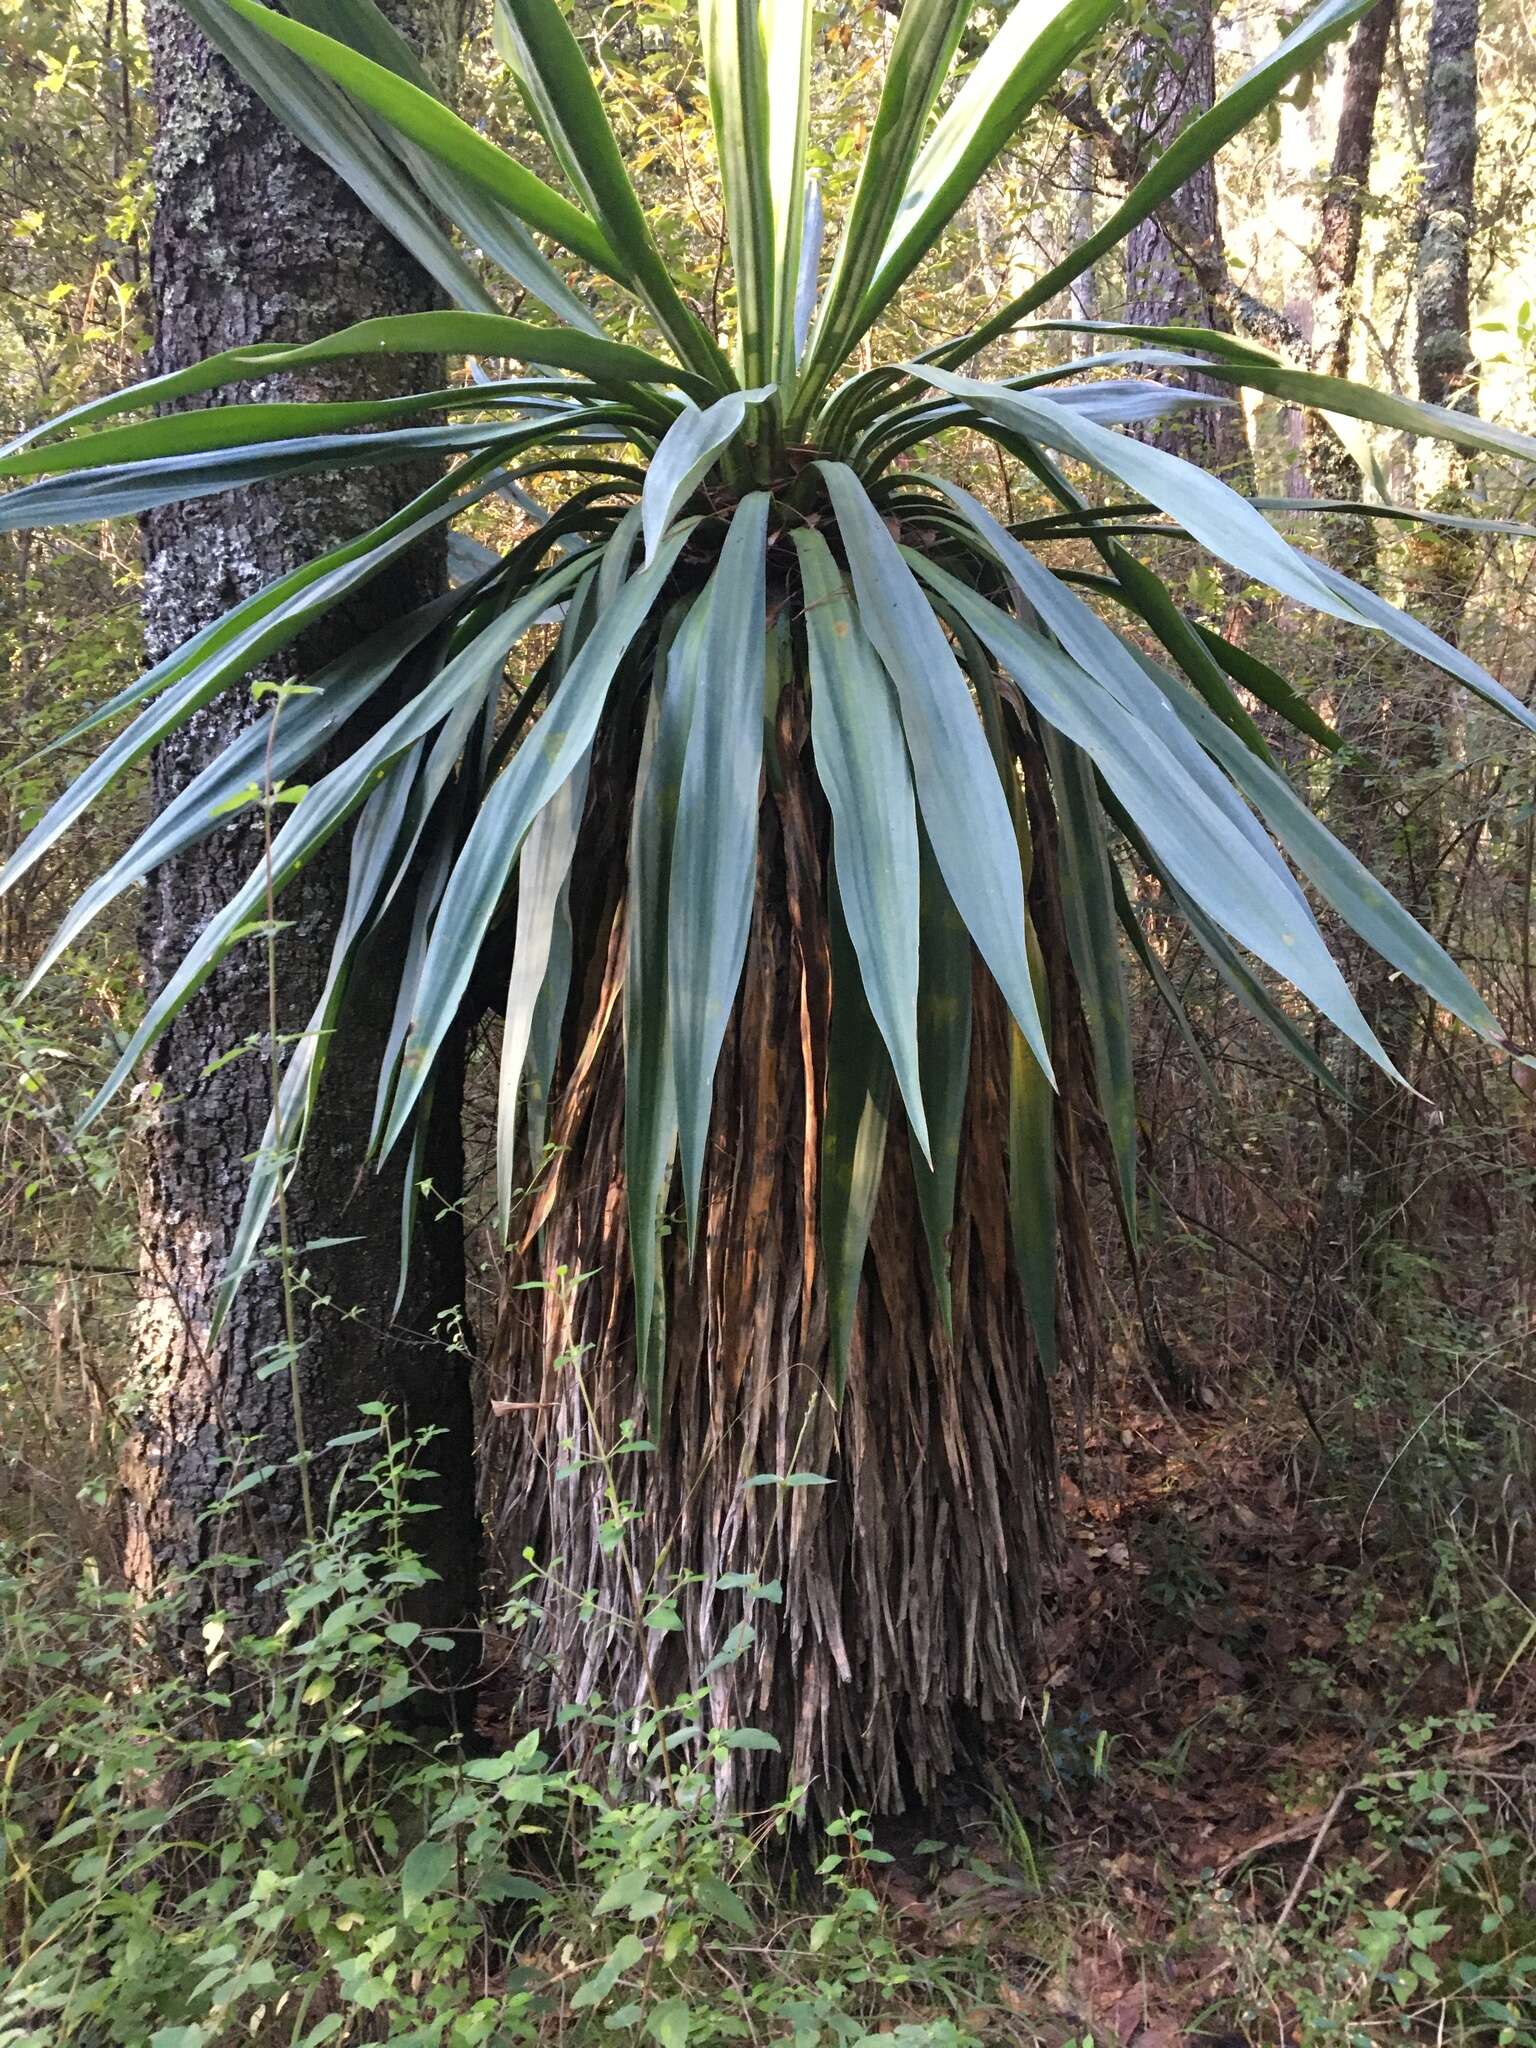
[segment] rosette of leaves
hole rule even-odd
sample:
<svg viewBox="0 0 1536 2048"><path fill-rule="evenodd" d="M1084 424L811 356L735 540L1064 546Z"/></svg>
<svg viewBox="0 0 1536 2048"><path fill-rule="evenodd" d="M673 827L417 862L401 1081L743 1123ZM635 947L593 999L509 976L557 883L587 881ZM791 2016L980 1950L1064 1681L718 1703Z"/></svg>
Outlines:
<svg viewBox="0 0 1536 2048"><path fill-rule="evenodd" d="M14 882L163 737L418 541L498 492L518 491L538 518L503 555L473 548L456 587L399 627L342 655L202 772L78 900L36 971L150 866L191 846L273 779L300 786L263 861L154 996L100 1100L332 835L350 835L350 885L319 1013L291 1051L226 1294L237 1284L345 1031L350 979L384 910L409 891L411 929L374 1119L359 1152L411 1147L430 1107L435 1069L489 963L505 989L497 1174L503 1228L564 1093L587 1086L600 1046L622 1076L622 1176L635 1299L632 1382L656 1419L669 1397L662 1265L706 1237L715 1079L764 891L791 890L808 1023L781 1058L806 1076L799 1139L816 1218L797 1281L824 1296L824 1384L839 1397L857 1341L859 1287L881 1186L907 1176L933 1266L934 1332L950 1321L952 1222L966 1168L968 1071L984 1011L1005 1040L1004 1236L1040 1361L1058 1355L1054 982L1071 980L1126 1233L1135 1234L1135 1122L1125 960L1159 971L1120 881L1128 857L1258 1015L1307 1058L1309 1042L1251 964L1269 968L1375 1061L1387 1061L1323 941L1314 896L1473 1033L1500 1045L1500 1027L1455 963L1322 824L1272 757L1250 705L1324 749L1335 736L1279 673L1187 615L1143 559L1145 537L1178 536L1308 613L1399 641L1529 727L1532 716L1483 668L1376 594L1305 554L1225 482L1122 430L1199 399L1166 380L1179 372L1524 461L1536 444L1501 427L1293 370L1263 350L1206 331L1111 330L1096 353L1021 374L978 375L978 361L1114 246L1363 13L1368 0L1326 0L1172 145L1092 236L987 320L906 360L866 363L883 319L1032 110L1057 91L1123 0L1021 0L960 60L969 0L904 0L858 181L829 262L807 157L814 42L809 0L701 0L702 51L734 281L729 332L712 333L670 275L579 46L555 0L497 0L499 40L560 183L548 183L452 114L371 0L184 0L207 36L439 279L452 309L369 323L304 346L245 349L82 406L15 443L0 463L6 528L95 520L281 475L440 458L444 473L392 520L264 589L140 678L69 737L127 720L31 833L4 873ZM167 403L237 382L375 350L472 362L474 379L387 403L228 403L178 414ZM990 442L1039 510L1008 524L945 471L952 435ZM792 786L814 858L760 868L760 814ZM596 834L609 897L599 925L572 893ZM503 272L529 318L505 316L466 247ZM625 341L602 331L584 273L625 309ZM304 786L305 767L346 728L367 735ZM1045 919L1035 839L1051 841Z"/></svg>

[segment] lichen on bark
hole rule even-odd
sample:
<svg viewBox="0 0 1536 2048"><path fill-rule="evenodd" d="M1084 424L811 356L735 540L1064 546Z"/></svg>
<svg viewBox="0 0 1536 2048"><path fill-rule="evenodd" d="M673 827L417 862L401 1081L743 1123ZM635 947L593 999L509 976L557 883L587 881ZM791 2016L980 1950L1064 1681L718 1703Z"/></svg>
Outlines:
<svg viewBox="0 0 1536 2048"><path fill-rule="evenodd" d="M270 1108L265 947L248 942L234 951L158 1042L148 1069L155 1100L144 1183L137 1403L125 1464L128 1565L141 1587L166 1586L218 1552L246 1551L260 1566L202 1579L189 1618L214 1599L268 1619L255 1584L300 1534L295 1417L286 1374L270 1370L283 1332L280 1270L270 1256L257 1262L217 1343L209 1340L209 1314ZM432 283L333 174L287 133L170 0L154 0L146 12L159 123L151 270L157 329L153 368L166 372L242 343L307 340L370 316L421 310L438 303ZM414 1529L440 1579L426 1606L449 1625L472 1614L477 1577L467 1356L444 1339L463 1302L463 1245L457 1217L424 1218L409 1297L394 1319L401 1173L360 1173L361 1145L391 1001L384 946L346 1015L347 1058L333 1061L290 1197L293 1241L353 1240L301 1256L299 1385L310 1445L356 1427L360 1401L390 1401L409 1427L440 1430L428 1456L438 1508ZM147 653L156 661L256 588L390 515L426 479L386 468L266 484L150 513L143 522ZM262 855L260 816L245 814L150 876L141 919L146 978L153 991ZM283 1034L300 1030L319 992L345 879L345 847L337 842L284 894L276 953ZM306 635L269 674L294 679L442 587L442 545L424 547ZM440 383L440 365L380 356L192 399L194 406L259 397L383 397ZM226 691L155 752L150 771L150 803L158 808L252 719L272 715L239 686ZM456 46L456 9L417 0L398 20L441 59ZM450 1089L441 1102L433 1178L451 1200L460 1138ZM228 1524L207 1517L233 1478L254 1464L278 1467Z"/></svg>

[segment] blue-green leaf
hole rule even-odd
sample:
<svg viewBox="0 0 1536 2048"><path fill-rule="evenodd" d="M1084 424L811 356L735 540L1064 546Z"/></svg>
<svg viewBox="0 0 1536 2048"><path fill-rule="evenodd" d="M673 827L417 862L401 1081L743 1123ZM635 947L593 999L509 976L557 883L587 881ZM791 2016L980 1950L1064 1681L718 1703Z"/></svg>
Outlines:
<svg viewBox="0 0 1536 2048"><path fill-rule="evenodd" d="M668 1008L690 1240L697 1231L699 1196L716 1067L744 960L754 893L765 674L767 494L757 492L739 502L706 593L698 654L700 677L688 734L673 843L668 906Z"/></svg>
<svg viewBox="0 0 1536 2048"><path fill-rule="evenodd" d="M645 620L687 538L687 528L675 532L652 565L631 578L612 607L599 620L543 714L486 795L448 883L422 973L416 1013L402 1057L402 1072L384 1142L386 1152L398 1137L469 984L484 936L496 911L529 828L590 747L615 671ZM554 575L579 574L584 566L579 558Z"/></svg>
<svg viewBox="0 0 1536 2048"><path fill-rule="evenodd" d="M653 1422L659 1412L664 1382L664 1303L658 1281L659 1212L677 1145L677 1112L667 1001L668 894L678 801L700 672L698 654L706 612L700 599L680 618L657 653L631 818L623 1012L625 1060L625 1173L631 1265L635 1288L637 1381Z"/></svg>
<svg viewBox="0 0 1536 2048"><path fill-rule="evenodd" d="M378 732L305 792L272 842L269 886L277 895L368 796L394 761L442 724L481 704L489 677L498 675L508 652L550 602L581 569L577 562L547 573L534 588L459 653ZM148 1010L110 1074L81 1119L82 1130L98 1115L148 1046L181 1009L254 920L264 915L269 885L268 862L264 859L225 907L206 926ZM411 1095L419 1091L422 1076L418 1073Z"/></svg>
<svg viewBox="0 0 1536 2048"><path fill-rule="evenodd" d="M394 72L340 42L249 0L222 0L253 25L332 78L362 104L392 123L400 132L501 201L527 225L548 235L619 282L629 282L628 269L597 224L473 129L433 97Z"/></svg>
<svg viewBox="0 0 1536 2048"><path fill-rule="evenodd" d="M98 798L170 732L227 685L282 648L351 591L367 583L431 531L453 517L492 487L483 481L471 494L459 495L454 479L443 479L378 528L274 582L224 615L76 725L63 738L72 740L147 698L153 701L61 794L0 872L0 893L14 885Z"/></svg>
<svg viewBox="0 0 1536 2048"><path fill-rule="evenodd" d="M685 410L667 431L650 462L641 496L646 561L652 560L672 520L744 424L748 406L769 396L772 386L730 393L704 408Z"/></svg>
<svg viewBox="0 0 1536 2048"><path fill-rule="evenodd" d="M1118 1197L1129 1240L1134 1246L1136 1235L1136 1108L1128 1000L1116 932L1109 856L1091 763L1079 749L1048 725L1043 729L1058 822L1062 912L1092 1050L1097 1095L1117 1169Z"/></svg>
<svg viewBox="0 0 1536 2048"><path fill-rule="evenodd" d="M892 684L863 632L842 576L822 535L808 528L795 535L801 573L811 686L811 729L817 772L832 814L834 869L867 1000L887 1046L915 1141L926 1160L930 1150L918 1065L919 871L918 834L910 768Z"/></svg>
<svg viewBox="0 0 1536 2048"><path fill-rule="evenodd" d="M951 899L925 839L922 857L921 898L921 977L918 1000L918 1028L923 1092L930 1111L931 1163L914 1148L912 1161L918 1201L943 1325L950 1332L953 1319L950 1248L969 1072L972 1029L972 961L970 936Z"/></svg>
<svg viewBox="0 0 1536 2048"><path fill-rule="evenodd" d="M970 403L977 411L1043 446L1070 454L1117 478L1150 503L1161 508L1222 561L1317 610L1357 624L1362 620L1358 607L1329 589L1310 563L1278 534L1249 502L1214 475L1158 447L1116 433L1044 393L1020 391L920 365L908 365L913 374Z"/></svg>
<svg viewBox="0 0 1536 2048"><path fill-rule="evenodd" d="M1027 964L1023 883L1010 809L964 677L930 605L885 525L852 471L839 464L822 462L857 595L861 625L883 662L897 692L921 817L948 892L1044 1071L1050 1073L1049 1056Z"/></svg>
<svg viewBox="0 0 1536 2048"><path fill-rule="evenodd" d="M979 635L1041 716L1087 752L1159 859L1183 890L1242 944L1287 977L1388 1073L1395 1073L1329 954L1307 904L1277 855L1250 818L1245 832L1153 731L1064 653L932 564L918 563L919 573Z"/></svg>
<svg viewBox="0 0 1536 2048"><path fill-rule="evenodd" d="M503 1242L510 1232L515 1180L515 1158L519 1097L538 999L549 967L558 908L574 858L585 799L590 756L584 753L560 788L538 814L528 832L518 862L518 901L513 951L500 1057L496 1143L497 1227Z"/></svg>
<svg viewBox="0 0 1536 2048"><path fill-rule="evenodd" d="M996 157L1011 142L1031 108L1056 87L1078 51L1117 10L1121 0L1016 0L968 77L934 125L908 178L877 268L859 308L862 325L871 325L913 269L932 251L943 230Z"/></svg>
<svg viewBox="0 0 1536 2048"><path fill-rule="evenodd" d="M828 900L832 993L820 1167L820 1234L826 1265L830 1340L829 1347L834 1399L840 1402L846 1384L860 1283L885 1156L891 1072L889 1060L872 1016L834 882Z"/></svg>

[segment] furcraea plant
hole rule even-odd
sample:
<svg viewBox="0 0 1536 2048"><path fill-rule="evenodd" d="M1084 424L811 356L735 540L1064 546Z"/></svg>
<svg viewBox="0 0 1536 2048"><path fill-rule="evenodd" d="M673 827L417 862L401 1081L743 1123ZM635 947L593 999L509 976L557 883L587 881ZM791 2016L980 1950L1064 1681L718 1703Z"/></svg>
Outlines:
<svg viewBox="0 0 1536 2048"><path fill-rule="evenodd" d="M905 0L856 190L829 267L806 157L813 37L808 0L702 0L703 51L735 282L730 333L712 334L670 277L557 0L498 0L500 40L567 194L457 120L370 0L184 0L211 40L435 274L458 309L370 323L306 346L247 349L76 409L8 452L6 527L93 520L297 472L452 458L399 516L243 602L78 728L133 715L14 855L12 881L166 734L429 534L508 490L537 513L525 535L389 633L350 649L228 747L78 900L38 973L133 879L282 787L272 851L156 993L100 1100L322 844L350 834L350 888L320 1009L292 1048L225 1296L238 1284L354 1012L393 974L394 1025L361 1158L418 1141L440 1058L493 985L504 992L497 1167L499 1217L535 1290L510 1288L493 1374L518 1411L495 1444L506 1554L535 1544L590 1601L542 1642L571 1698L606 1697L619 1716L731 1637L710 1681L734 1721L777 1729L793 1776L882 1805L931 1787L974 1719L1016 1715L1024 1694L1053 1467L1045 1375L1092 1344L1092 1260L1080 1190L1085 1132L1100 1130L1127 1241L1136 1237L1135 1117L1121 942L1172 998L1120 877L1129 860L1242 998L1294 1049L1308 1042L1248 962L1269 967L1376 1061L1386 1060L1330 956L1301 882L1468 1029L1499 1045L1498 1025L1457 967L1314 817L1266 749L1251 703L1324 749L1335 736L1279 674L1186 614L1136 552L1143 536L1181 536L1302 608L1395 639L1530 726L1527 711L1462 652L1283 539L1260 505L1121 428L1199 399L1127 371L1179 371L1528 461L1536 444L1500 428L1292 370L1262 351L1208 332L1112 329L1117 347L983 382L969 368L1111 247L1362 13L1367 0L1328 0L1168 149L1102 228L1007 307L913 359L851 369L1001 150L1117 11L1121 0L1016 0L974 64L955 67L969 0ZM238 402L103 426L110 417L376 350L470 358L477 380L386 403ZM626 1542L557 1467L579 1468L639 1413L656 1451L625 1466ZM1008 525L944 473L946 436L993 443L1036 509ZM644 347L602 333L571 259L632 298ZM603 1620L631 1566L655 1595L652 1655ZM504 270L539 320L503 317L442 222ZM403 959L368 949L404 894L411 922Z"/></svg>

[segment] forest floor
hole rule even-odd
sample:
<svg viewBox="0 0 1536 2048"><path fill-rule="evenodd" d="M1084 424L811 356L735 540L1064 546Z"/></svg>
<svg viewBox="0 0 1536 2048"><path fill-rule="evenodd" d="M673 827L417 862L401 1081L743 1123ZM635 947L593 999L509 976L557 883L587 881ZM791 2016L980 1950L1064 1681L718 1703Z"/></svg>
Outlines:
<svg viewBox="0 0 1536 2048"><path fill-rule="evenodd" d="M1064 1480L1066 1535L1046 1641L1042 1744L1032 1728L1001 1748L992 1784L955 1808L942 1854L904 1825L888 1825L886 1895L919 1943L978 1945L996 1971L994 1995L1026 2040L1163 2048L1187 2039L1450 2037L1526 2043L1536 2002L1536 1674L1531 1657L1531 1509L1504 1485L1490 1512L1471 1497L1414 1500L1310 1438L1289 1395L1176 1413L1126 1390L1103 1403Z"/></svg>

